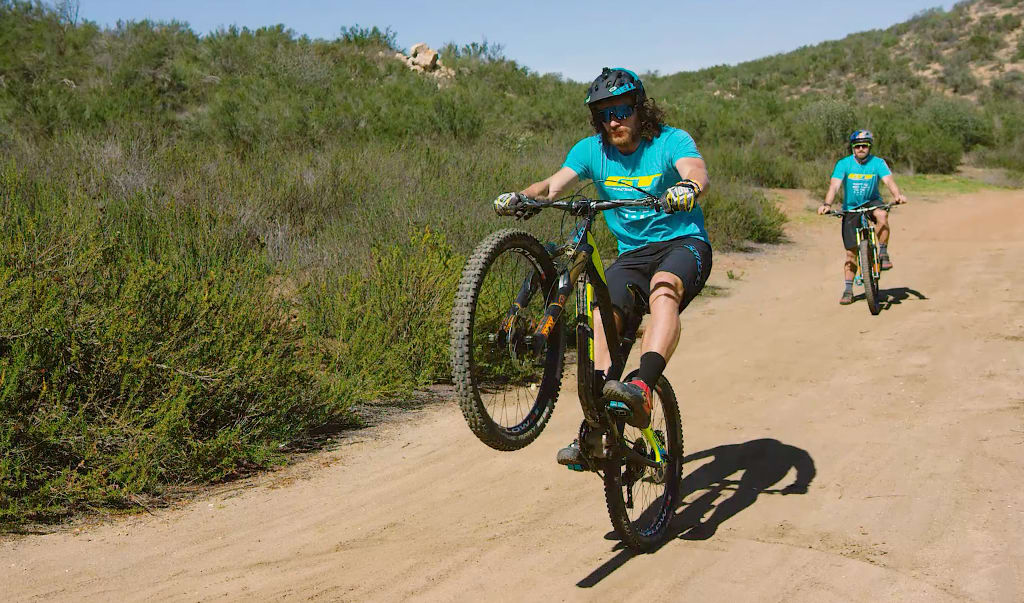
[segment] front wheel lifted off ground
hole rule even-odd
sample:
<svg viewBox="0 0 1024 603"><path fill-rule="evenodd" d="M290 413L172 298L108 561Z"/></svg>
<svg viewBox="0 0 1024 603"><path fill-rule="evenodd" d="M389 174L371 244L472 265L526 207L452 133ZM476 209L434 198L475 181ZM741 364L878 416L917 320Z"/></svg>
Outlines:
<svg viewBox="0 0 1024 603"><path fill-rule="evenodd" d="M565 337L562 319L556 323L544 345L538 345L533 336L543 318L551 294L556 288L557 275L551 257L536 238L524 231L505 229L490 235L479 244L467 261L456 294L451 323L451 353L454 383L462 412L473 433L488 446L503 451L517 450L531 443L546 426L557 400L564 366Z"/></svg>

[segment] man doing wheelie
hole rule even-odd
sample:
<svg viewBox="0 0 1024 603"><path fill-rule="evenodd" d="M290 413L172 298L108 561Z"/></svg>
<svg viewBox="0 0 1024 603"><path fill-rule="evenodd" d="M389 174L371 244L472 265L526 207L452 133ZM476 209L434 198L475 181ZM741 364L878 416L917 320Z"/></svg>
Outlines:
<svg viewBox="0 0 1024 603"><path fill-rule="evenodd" d="M619 257L605 272L614 310L613 320L620 334L637 311L631 284L646 296L651 316L643 337L638 377L628 382L606 381L602 393L609 402L609 411L635 427L646 428L651 422L651 392L678 343L680 334L680 313L704 286L712 266L712 253L701 207L695 202L709 184L707 169L692 137L685 131L663 124L663 113L647 95L639 76L625 68L605 68L588 89L586 100L595 134L574 144L561 168L549 177L527 187L519 193L504 193L493 202L499 215L531 216L521 206L523 196L550 201L578 180L592 180L603 199L638 199L647 196L636 187L662 199L659 208L620 208L604 211L605 221L618 242ZM609 319L594 309L594 366L601 374L612 365L601 321ZM558 463L578 466L582 457L576 442L558 452Z"/></svg>
<svg viewBox="0 0 1024 603"><path fill-rule="evenodd" d="M844 189L843 210L884 206L879 188L879 179L887 186L893 197L893 204L905 203L906 199L900 191L887 164L883 159L872 154L871 150L874 143L872 132L865 130L856 130L849 138L851 154L839 160L834 168L824 202L818 209L818 214L825 214L830 210L840 186ZM853 282L857 265L856 255L857 251L856 229L860 219L858 215L852 213L842 217L842 235L846 253L844 267L844 290L839 301L843 306L853 303ZM879 260L882 270L892 269L887 247L890 235L887 210L879 208L868 214L869 219L874 222L879 244Z"/></svg>

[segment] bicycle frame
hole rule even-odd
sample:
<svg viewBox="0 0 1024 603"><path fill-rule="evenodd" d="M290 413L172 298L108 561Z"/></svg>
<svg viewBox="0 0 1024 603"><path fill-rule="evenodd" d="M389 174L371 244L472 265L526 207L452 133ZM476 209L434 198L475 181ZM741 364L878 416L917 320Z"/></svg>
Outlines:
<svg viewBox="0 0 1024 603"><path fill-rule="evenodd" d="M882 275L882 267L879 263L879 244L878 235L874 230L874 226L867 218L867 213L879 209L885 209L887 212L892 209L893 205L884 205L865 209L848 210L848 212L855 212L860 214L860 224L855 231L857 238L857 247L860 247L860 241L868 241L871 245L871 274L877 282ZM865 271L864 266L860 266L861 275Z"/></svg>
<svg viewBox="0 0 1024 603"><path fill-rule="evenodd" d="M657 469L662 465L662 449L651 427L641 430L655 456L653 460L638 453L624 440L616 422L609 415L603 404L602 390L605 380L617 380L621 378L628 355L635 341L635 332L640 323L626 325L624 334L621 338L615 325L613 308L601 258L591 231L596 212L591 208L573 232L569 242L553 250L552 258L565 257L568 263L559 272L553 293L548 293L548 305L536 331L529 339L536 353L543 349L548 337L562 315L567 301L575 287L577 298L577 369L578 392L585 419L580 435L581 445L589 441L588 434L595 433L601 436L600 451L591 454L600 458L607 458L614 447L628 460ZM594 306L600 310L604 334L612 364L602 380L594 367ZM523 305L538 283L524 283L516 303Z"/></svg>
<svg viewBox="0 0 1024 603"><path fill-rule="evenodd" d="M860 212L860 224L855 231L858 248L862 240L869 240L872 251L872 266L869 267L872 276L877 280L880 278L881 272L878 257L878 247L876 231L867 216L867 211L861 210ZM867 270L862 266L860 267L862 274ZM870 212L879 208L870 208ZM884 208L888 209L888 205Z"/></svg>

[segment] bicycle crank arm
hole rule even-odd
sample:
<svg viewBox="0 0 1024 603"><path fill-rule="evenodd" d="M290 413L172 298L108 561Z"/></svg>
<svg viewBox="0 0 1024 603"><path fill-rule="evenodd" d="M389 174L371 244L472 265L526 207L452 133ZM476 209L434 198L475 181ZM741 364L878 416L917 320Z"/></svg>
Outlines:
<svg viewBox="0 0 1024 603"><path fill-rule="evenodd" d="M625 460L640 464L656 469L662 469L664 461L660 462L650 459L640 454L628 446L623 445L620 441L619 447Z"/></svg>

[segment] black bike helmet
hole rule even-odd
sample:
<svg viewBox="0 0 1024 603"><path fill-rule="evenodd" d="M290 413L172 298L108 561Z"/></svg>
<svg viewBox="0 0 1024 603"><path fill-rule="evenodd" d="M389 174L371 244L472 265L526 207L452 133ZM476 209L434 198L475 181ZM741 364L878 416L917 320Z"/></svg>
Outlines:
<svg viewBox="0 0 1024 603"><path fill-rule="evenodd" d="M600 75L593 82L588 91L585 103L589 105L602 100L634 92L636 96L637 103L642 103L646 97L643 85L640 79L633 71L619 67L615 68L604 67Z"/></svg>
<svg viewBox="0 0 1024 603"><path fill-rule="evenodd" d="M856 144L861 144L865 143L873 146L873 134L867 130L857 130L850 135L849 139L849 143L851 147Z"/></svg>

